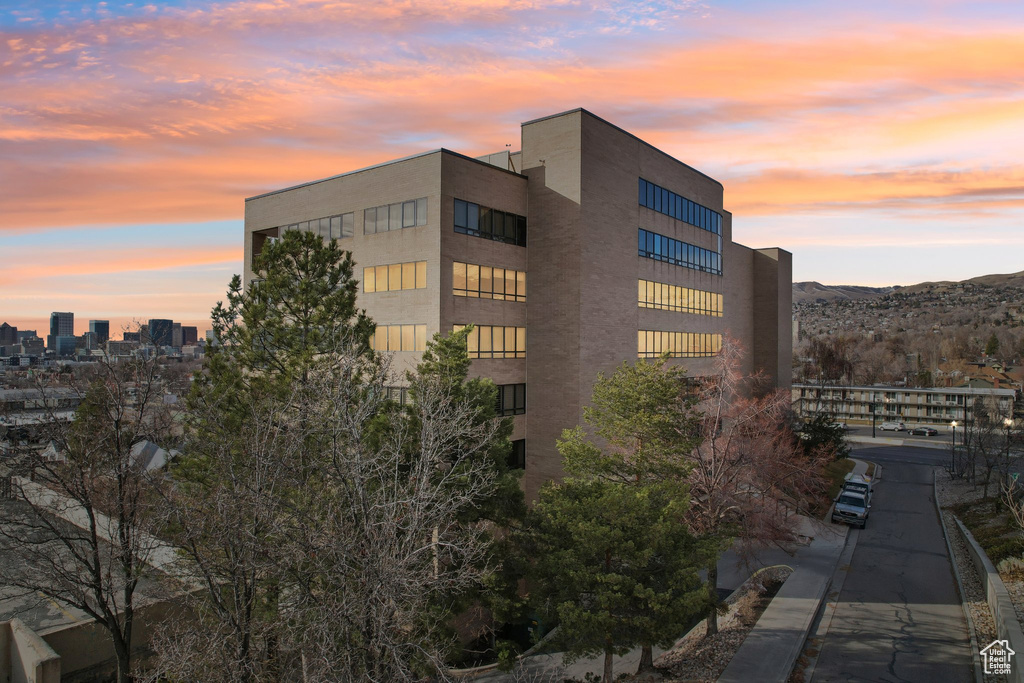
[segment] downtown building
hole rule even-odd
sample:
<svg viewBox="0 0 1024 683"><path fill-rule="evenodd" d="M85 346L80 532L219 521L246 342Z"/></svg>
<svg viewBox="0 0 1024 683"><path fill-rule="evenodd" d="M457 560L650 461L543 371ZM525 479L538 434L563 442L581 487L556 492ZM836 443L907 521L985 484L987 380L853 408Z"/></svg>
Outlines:
<svg viewBox="0 0 1024 683"><path fill-rule="evenodd" d="M396 376L415 367L429 337L474 324L469 344L473 375L489 377L499 386L498 409L514 419L514 460L524 471L527 499L534 499L541 484L562 474L555 442L563 430L580 424L598 372L610 373L623 362L669 354L692 375L707 373L725 334L739 340L747 352L745 371L761 370L779 387L789 389L791 360L791 253L778 248L752 249L732 242L732 215L724 208L722 184L588 111L579 109L521 124L521 150L471 158L444 148L249 198L245 205L245 283L253 279L252 262L265 244L288 230L310 230L352 252L360 288L358 304L377 322L374 348L394 352Z"/></svg>

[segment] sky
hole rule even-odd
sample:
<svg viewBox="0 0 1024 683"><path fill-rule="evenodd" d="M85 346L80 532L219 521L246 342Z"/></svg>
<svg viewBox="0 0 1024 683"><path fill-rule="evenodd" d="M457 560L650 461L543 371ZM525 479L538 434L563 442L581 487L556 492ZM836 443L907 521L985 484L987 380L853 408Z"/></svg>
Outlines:
<svg viewBox="0 0 1024 683"><path fill-rule="evenodd" d="M46 333L50 311L75 311L77 334L87 330L89 318L110 319L113 329L150 318L170 318L207 329L209 312L242 264L243 198L443 146L471 156L518 147L520 122L582 106L722 182L736 241L752 247L781 247L793 252L793 281L882 286L1024 271L1024 3L1008 1L849 1L461 0L241 0L234 2L85 2L0 0L0 321Z"/></svg>

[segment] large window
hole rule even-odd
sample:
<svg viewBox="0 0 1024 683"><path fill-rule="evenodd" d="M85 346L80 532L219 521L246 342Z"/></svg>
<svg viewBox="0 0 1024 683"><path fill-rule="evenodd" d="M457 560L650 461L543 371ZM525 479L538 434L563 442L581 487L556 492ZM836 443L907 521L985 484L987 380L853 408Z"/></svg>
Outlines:
<svg viewBox="0 0 1024 683"><path fill-rule="evenodd" d="M454 199L454 228L455 232L526 247L527 222L525 217L457 199Z"/></svg>
<svg viewBox="0 0 1024 683"><path fill-rule="evenodd" d="M721 334L705 333L696 333L650 330L638 330L638 356L644 358L656 358L667 352L670 357L707 357L715 355L721 348Z"/></svg>
<svg viewBox="0 0 1024 683"><path fill-rule="evenodd" d="M504 416L524 414L526 411L526 384L498 385L497 408L498 414Z"/></svg>
<svg viewBox="0 0 1024 683"><path fill-rule="evenodd" d="M639 178L639 204L648 208L716 234L721 235L721 214L659 186Z"/></svg>
<svg viewBox="0 0 1024 683"><path fill-rule="evenodd" d="M426 261L418 261L376 266L368 266L363 269L363 283L365 293L418 289L426 288Z"/></svg>
<svg viewBox="0 0 1024 683"><path fill-rule="evenodd" d="M513 469L525 469L526 465L526 454L525 439L511 441L512 448L507 461L509 467Z"/></svg>
<svg viewBox="0 0 1024 683"><path fill-rule="evenodd" d="M640 228L638 232L638 252L640 256L680 266L711 273L721 275L721 255L713 251Z"/></svg>
<svg viewBox="0 0 1024 683"><path fill-rule="evenodd" d="M427 198L419 198L402 202L370 208L364 210L364 235L372 234L412 227L425 225L427 218Z"/></svg>
<svg viewBox="0 0 1024 683"><path fill-rule="evenodd" d="M721 317L723 313L723 294L640 279L638 283L638 300L640 308L649 308Z"/></svg>
<svg viewBox="0 0 1024 683"><path fill-rule="evenodd" d="M426 324L397 324L395 325L377 325L374 335L371 341L371 347L376 351L424 351L426 346Z"/></svg>
<svg viewBox="0 0 1024 683"><path fill-rule="evenodd" d="M475 298L483 298L522 302L526 302L526 272L459 262L453 262L453 295Z"/></svg>
<svg viewBox="0 0 1024 683"><path fill-rule="evenodd" d="M283 231L288 230L310 231L318 234L325 239L339 239L352 237L354 233L354 212L336 215L290 224L278 227Z"/></svg>
<svg viewBox="0 0 1024 683"><path fill-rule="evenodd" d="M468 354L471 359L525 358L526 352L526 327L475 325L467 338ZM467 325L454 325L454 332L463 329Z"/></svg>

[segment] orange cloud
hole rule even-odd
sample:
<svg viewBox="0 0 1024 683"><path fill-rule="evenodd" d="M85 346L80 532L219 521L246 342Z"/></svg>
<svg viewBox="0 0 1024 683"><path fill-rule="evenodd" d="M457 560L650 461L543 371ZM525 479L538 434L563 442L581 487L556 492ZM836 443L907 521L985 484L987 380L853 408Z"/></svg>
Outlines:
<svg viewBox="0 0 1024 683"><path fill-rule="evenodd" d="M181 247L122 248L104 246L102 250L90 251L84 254L82 249L67 249L25 250L21 253L11 253L9 265L0 272L0 286L28 283L54 277L83 276L128 272L147 271L225 263L235 263L241 266L242 248L208 248L203 250Z"/></svg>

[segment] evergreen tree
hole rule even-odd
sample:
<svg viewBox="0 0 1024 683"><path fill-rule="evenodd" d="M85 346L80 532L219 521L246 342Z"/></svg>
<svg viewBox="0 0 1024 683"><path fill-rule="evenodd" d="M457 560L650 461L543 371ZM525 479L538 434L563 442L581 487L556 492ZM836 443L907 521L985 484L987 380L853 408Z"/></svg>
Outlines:
<svg viewBox="0 0 1024 683"><path fill-rule="evenodd" d="M612 656L639 645L643 651L639 670L652 668L652 646L673 641L705 607L704 593L696 576L696 566L706 564L715 544L700 542L686 531L685 520L688 503L686 479L689 467L681 457L695 446L699 422L686 393L685 372L661 360L652 364L640 359L634 366L623 363L611 377L599 376L585 417L606 445L602 449L590 442L582 428L566 430L558 444L567 476L563 483L545 485L532 516L535 600L560 621L560 639L567 644L570 656L605 652L605 680L611 680Z"/></svg>

